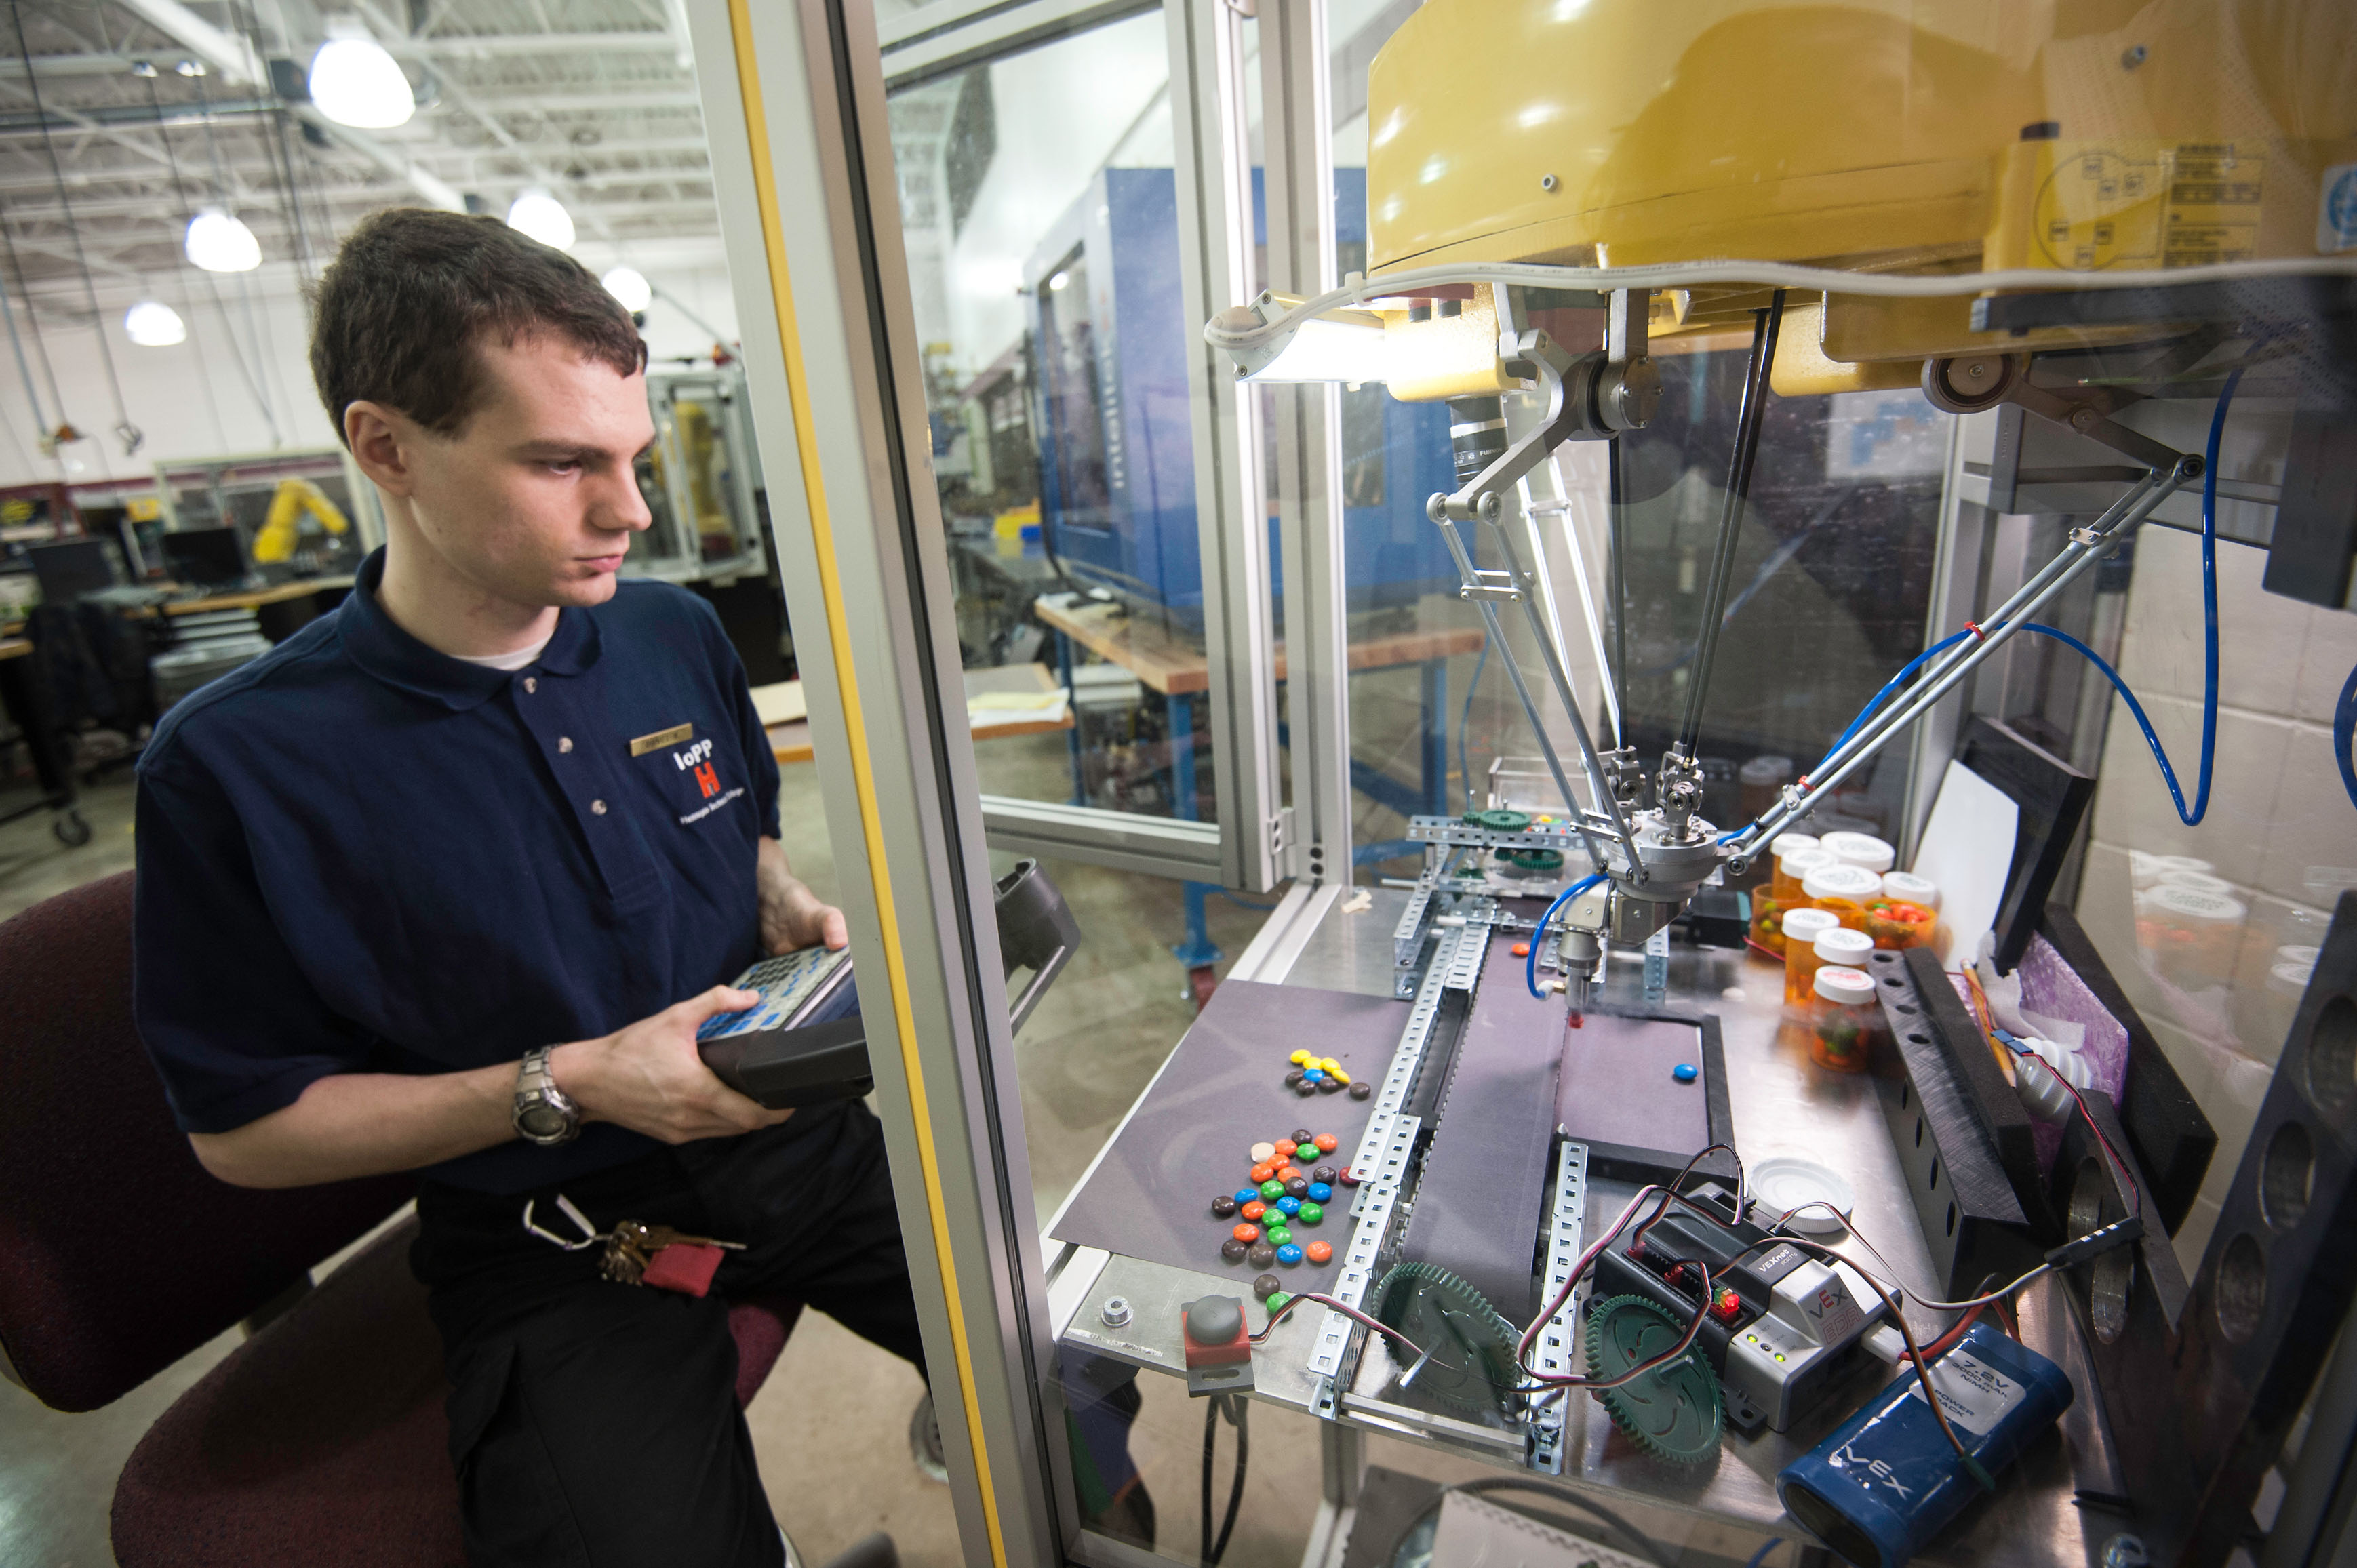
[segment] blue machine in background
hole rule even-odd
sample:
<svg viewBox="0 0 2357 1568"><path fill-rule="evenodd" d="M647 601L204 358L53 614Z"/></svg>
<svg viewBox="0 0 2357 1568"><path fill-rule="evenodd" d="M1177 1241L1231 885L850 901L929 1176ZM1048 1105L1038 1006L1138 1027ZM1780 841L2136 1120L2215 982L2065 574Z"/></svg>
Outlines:
<svg viewBox="0 0 2357 1568"><path fill-rule="evenodd" d="M1181 302L1174 174L1168 168L1104 168L1034 252L1026 272L1035 366L1031 385L1039 454L1043 536L1068 572L1200 626L1203 603L1186 359L1194 340ZM1400 403L1375 385L1342 392L1345 564L1351 609L1405 604L1458 581L1442 540L1424 514L1426 497L1454 488L1445 406ZM1339 238L1346 257L1365 242L1364 170L1337 170ZM1265 244L1259 171L1254 172L1255 242Z"/></svg>

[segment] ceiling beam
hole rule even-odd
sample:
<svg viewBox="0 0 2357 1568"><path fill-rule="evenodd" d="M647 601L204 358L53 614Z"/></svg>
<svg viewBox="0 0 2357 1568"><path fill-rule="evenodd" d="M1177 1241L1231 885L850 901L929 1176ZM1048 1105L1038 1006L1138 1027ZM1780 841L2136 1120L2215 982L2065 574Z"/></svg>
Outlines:
<svg viewBox="0 0 2357 1568"><path fill-rule="evenodd" d="M119 0L128 10L196 54L199 59L234 84L268 88L268 70L246 40L212 25L178 0Z"/></svg>

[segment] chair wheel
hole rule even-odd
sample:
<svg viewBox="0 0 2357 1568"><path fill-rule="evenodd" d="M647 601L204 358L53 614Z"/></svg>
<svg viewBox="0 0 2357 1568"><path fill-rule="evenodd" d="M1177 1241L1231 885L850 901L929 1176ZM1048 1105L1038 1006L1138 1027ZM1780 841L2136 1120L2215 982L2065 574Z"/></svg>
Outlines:
<svg viewBox="0 0 2357 1568"><path fill-rule="evenodd" d="M60 843L69 847L80 847L88 843L92 837L93 830L77 811L70 811L52 822L52 833Z"/></svg>

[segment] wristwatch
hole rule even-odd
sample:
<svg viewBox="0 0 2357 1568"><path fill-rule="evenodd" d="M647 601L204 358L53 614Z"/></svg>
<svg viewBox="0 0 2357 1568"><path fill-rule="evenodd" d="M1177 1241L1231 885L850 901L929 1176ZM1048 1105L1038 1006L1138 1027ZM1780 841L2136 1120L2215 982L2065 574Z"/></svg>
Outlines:
<svg viewBox="0 0 2357 1568"><path fill-rule="evenodd" d="M543 1047L526 1054L520 1065L511 1113L512 1125L521 1136L538 1146L555 1146L574 1140L581 1130L580 1108L556 1085L549 1068L550 1047Z"/></svg>

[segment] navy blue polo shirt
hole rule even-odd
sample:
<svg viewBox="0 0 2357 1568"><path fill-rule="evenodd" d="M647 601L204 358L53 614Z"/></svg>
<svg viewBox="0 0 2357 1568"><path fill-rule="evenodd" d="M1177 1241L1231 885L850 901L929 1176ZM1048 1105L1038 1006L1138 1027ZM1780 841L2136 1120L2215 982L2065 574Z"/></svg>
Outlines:
<svg viewBox="0 0 2357 1568"><path fill-rule="evenodd" d="M434 1073L516 1060L533 1047L605 1035L730 979L758 957L757 841L778 832L778 770L738 660L710 606L681 587L626 580L605 606L566 608L535 663L510 673L444 656L399 628L379 605L380 551L339 610L169 711L138 767L135 1004L137 1022L184 1131L224 1133L293 1102L313 1080L340 1072ZM554 1150L517 1141L429 1168L434 1177L483 1190L511 1193L622 1162L657 1146L644 1136L601 1122Z"/></svg>

